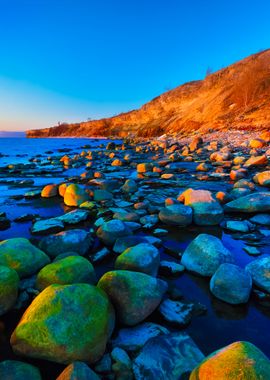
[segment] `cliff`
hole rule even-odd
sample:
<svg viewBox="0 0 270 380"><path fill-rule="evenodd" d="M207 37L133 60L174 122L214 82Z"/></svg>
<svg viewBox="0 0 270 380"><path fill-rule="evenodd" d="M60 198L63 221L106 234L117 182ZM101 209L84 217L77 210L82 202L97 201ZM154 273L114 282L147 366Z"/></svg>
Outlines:
<svg viewBox="0 0 270 380"><path fill-rule="evenodd" d="M27 137L33 137L74 136L78 137L87 136L121 136L134 135L144 137L156 136L164 134L188 134L198 131L202 133L210 130L238 128L236 129L265 129L270 127L270 49L265 51L252 55L234 64L207 76L204 80L189 82L163 94L143 105L140 109L120 114L114 117L72 124L64 124L50 128L27 131Z"/></svg>

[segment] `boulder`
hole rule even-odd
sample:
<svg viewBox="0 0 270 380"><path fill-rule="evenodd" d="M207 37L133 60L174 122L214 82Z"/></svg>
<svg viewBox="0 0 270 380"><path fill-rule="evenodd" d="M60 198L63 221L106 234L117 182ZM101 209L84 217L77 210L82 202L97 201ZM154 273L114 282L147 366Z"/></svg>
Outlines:
<svg viewBox="0 0 270 380"><path fill-rule="evenodd" d="M270 256L266 256L257 259L253 261L246 265L246 271L251 275L253 282L255 285L269 293L270 293Z"/></svg>
<svg viewBox="0 0 270 380"><path fill-rule="evenodd" d="M184 252L181 261L182 265L188 270L203 276L212 276L216 271L221 264L226 263L234 263L234 257L227 248L225 248L220 239L214 236L206 234L200 234L190 243Z"/></svg>
<svg viewBox="0 0 270 380"><path fill-rule="evenodd" d="M100 359L104 353L107 341L111 334L114 327L114 311L105 293L101 290L93 286L87 284L57 285L53 284L43 290L34 300L25 312L11 337L11 343L14 353L18 355L42 359L64 364L68 364L78 360L92 363Z"/></svg>
<svg viewBox="0 0 270 380"><path fill-rule="evenodd" d="M53 263L47 265L41 269L37 276L36 285L37 289L42 290L48 286L52 284L58 284L65 285L77 283L83 283L96 284L96 278L94 269L91 263L86 259L80 256L69 256Z"/></svg>
<svg viewBox="0 0 270 380"><path fill-rule="evenodd" d="M183 227L190 225L192 222L192 210L190 207L182 205L183 204L173 204L162 208L159 213L159 220L165 224L171 225L175 225Z"/></svg>
<svg viewBox="0 0 270 380"><path fill-rule="evenodd" d="M131 232L124 222L115 219L107 222L105 222L99 227L97 231L97 235L102 242L106 245L112 246L118 238L123 237L130 235L131 235Z"/></svg>
<svg viewBox="0 0 270 380"><path fill-rule="evenodd" d="M41 193L41 197L47 198L54 197L58 195L58 185L54 184L51 184L47 185L43 188Z"/></svg>
<svg viewBox="0 0 270 380"><path fill-rule="evenodd" d="M38 270L50 262L49 257L42 251L30 243L29 239L21 238L12 238L0 242L0 265L3 265L13 269L18 273L19 277L26 277L36 273Z"/></svg>
<svg viewBox="0 0 270 380"><path fill-rule="evenodd" d="M146 274L142 273L123 270L118 270L105 273L99 281L97 286L107 293L116 310L117 316L120 322L126 325L132 326L142 321L150 315L157 307L167 289L167 284L164 280L157 279Z"/></svg>
<svg viewBox="0 0 270 380"><path fill-rule="evenodd" d="M89 196L84 187L81 186L77 184L70 184L69 187L68 185L64 194L64 203L68 206L79 206L84 202L89 200Z"/></svg>
<svg viewBox="0 0 270 380"><path fill-rule="evenodd" d="M211 354L207 357L193 370L189 379L192 380L236 380L236 379L243 380L266 380L269 378L270 368L270 362L266 356L255 346L249 342L239 341L240 342L235 342Z"/></svg>
<svg viewBox="0 0 270 380"><path fill-rule="evenodd" d="M265 192L255 192L255 193L244 196L236 199L228 203L224 206L224 211L227 212L239 212L248 213L263 212L270 211L270 191L269 193Z"/></svg>
<svg viewBox="0 0 270 380"><path fill-rule="evenodd" d="M239 304L246 303L249 299L250 294L252 287L252 280L250 275L243 269L236 265L228 263L223 263L219 267L212 277L210 283L210 289L212 293L219 299L225 302L232 304Z"/></svg>
<svg viewBox="0 0 270 380"><path fill-rule="evenodd" d="M18 292L19 278L17 273L15 270L5 266L0 265L0 316L4 314L13 307L17 299Z"/></svg>
<svg viewBox="0 0 270 380"><path fill-rule="evenodd" d="M72 251L77 253L81 255L85 255L93 244L92 232L88 232L84 230L80 229L73 229L71 230L65 231L47 236L42 239L39 244L39 247L47 253L51 257L55 257L63 253Z"/></svg>
<svg viewBox="0 0 270 380"><path fill-rule="evenodd" d="M34 366L30 364L15 360L7 360L0 362L0 379L5 380L42 380L42 378L39 369Z"/></svg>

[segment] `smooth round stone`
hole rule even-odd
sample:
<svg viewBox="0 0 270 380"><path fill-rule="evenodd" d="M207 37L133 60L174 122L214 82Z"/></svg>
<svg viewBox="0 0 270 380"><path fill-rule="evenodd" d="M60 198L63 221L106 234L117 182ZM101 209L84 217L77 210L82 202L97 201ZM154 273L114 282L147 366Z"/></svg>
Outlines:
<svg viewBox="0 0 270 380"><path fill-rule="evenodd" d="M18 292L19 278L18 274L15 270L5 266L0 265L0 316L4 314L13 307L17 299Z"/></svg>
<svg viewBox="0 0 270 380"><path fill-rule="evenodd" d="M250 275L243 269L236 265L228 263L223 263L225 264L221 264L215 273L212 277L210 283L210 289L213 294L219 299L228 303L233 304L240 304L245 303L248 301L252 287L252 280Z"/></svg>
<svg viewBox="0 0 270 380"><path fill-rule="evenodd" d="M42 188L41 197L47 198L54 197L58 195L58 185L54 184L49 184L51 185L46 185L43 189Z"/></svg>
<svg viewBox="0 0 270 380"><path fill-rule="evenodd" d="M126 325L133 326L147 318L157 307L167 289L167 283L164 281L142 273L123 270L118 270L105 273L99 281L97 286L105 291L108 295L116 310L116 314L120 322Z"/></svg>
<svg viewBox="0 0 270 380"><path fill-rule="evenodd" d="M55 257L63 253L72 251L77 253L81 255L85 255L91 247L93 243L92 233L84 230L78 229L71 229L73 230L64 231L57 234L50 235L45 237L40 241L39 246L44 251L51 257Z"/></svg>
<svg viewBox="0 0 270 380"><path fill-rule="evenodd" d="M105 222L98 228L97 233L98 238L106 245L110 246L114 244L117 239L121 237L125 237L129 235L131 235L131 233L130 229L126 226L124 222L115 219L108 222Z"/></svg>
<svg viewBox="0 0 270 380"><path fill-rule="evenodd" d="M11 345L15 354L22 356L30 357L47 360L59 363L68 364L74 361L82 361L92 363L101 358L105 351L106 345L114 327L114 310L105 293L101 290L93 286L87 284L57 285L53 284L43 290L34 300L25 312L14 332L11 337Z"/></svg>
<svg viewBox="0 0 270 380"><path fill-rule="evenodd" d="M82 186L75 184L70 184L69 187L68 185L64 194L64 203L69 206L79 206L84 202L89 200L89 196L88 194Z"/></svg>
<svg viewBox="0 0 270 380"><path fill-rule="evenodd" d="M29 239L21 238L13 238L0 242L0 265L3 265L13 269L18 273L19 277L26 277L36 273L37 271L50 262L49 257L42 251L30 243Z"/></svg>
<svg viewBox="0 0 270 380"><path fill-rule="evenodd" d="M49 264L42 268L40 272L38 273L36 283L37 289L42 290L48 286L52 284L58 284L65 285L77 283L83 283L96 284L96 278L94 269L91 263L86 259L80 256L69 256L53 263Z"/></svg>
<svg viewBox="0 0 270 380"><path fill-rule="evenodd" d="M237 199L228 203L224 206L224 210L227 212L241 212L248 213L259 212L263 212L270 211L270 191L269 193L265 192L255 192L255 193L244 196Z"/></svg>
<svg viewBox="0 0 270 380"><path fill-rule="evenodd" d="M62 373L58 376L56 380L100 380L100 377L91 369L84 363L82 362L76 361L67 366Z"/></svg>
<svg viewBox="0 0 270 380"><path fill-rule="evenodd" d="M161 209L159 213L159 219L164 223L170 225L176 225L184 227L190 225L192 222L192 214L193 212L191 207L185 206L181 204L172 204Z"/></svg>
<svg viewBox="0 0 270 380"><path fill-rule="evenodd" d="M143 173L150 172L153 170L153 166L152 163L141 163L137 165L137 172L139 173Z"/></svg>
<svg viewBox="0 0 270 380"><path fill-rule="evenodd" d="M214 236L206 234L200 234L190 243L184 252L181 261L182 265L188 270L194 272L203 276L212 276L221 264L228 262L229 263L233 263L234 259L233 255L225 248L220 239Z"/></svg>
<svg viewBox="0 0 270 380"><path fill-rule="evenodd" d="M5 380L42 380L42 378L39 369L32 365L20 361L14 360L8 360L0 362L0 379Z"/></svg>
<svg viewBox="0 0 270 380"><path fill-rule="evenodd" d="M158 271L160 260L160 255L158 249L154 246L150 244L145 243L141 243L124 251L117 259L115 263L115 269L121 269L144 273L148 274L152 276L156 276Z"/></svg>
<svg viewBox="0 0 270 380"><path fill-rule="evenodd" d="M138 187L135 181L131 179L127 179L129 180L126 180L124 184L121 189L123 189L121 190L127 193L135 193L138 189Z"/></svg>
<svg viewBox="0 0 270 380"><path fill-rule="evenodd" d="M269 293L270 293L270 256L265 256L267 257L262 257L255 260L247 264L246 268L245 268L247 272L251 275L253 282L255 285Z"/></svg>
<svg viewBox="0 0 270 380"><path fill-rule="evenodd" d="M192 380L259 380L266 380L269 378L270 368L270 361L258 348L249 342L239 341L240 342L235 342L211 354L202 361L192 372L189 379Z"/></svg>
<svg viewBox="0 0 270 380"><path fill-rule="evenodd" d="M257 173L253 178L254 182L255 182L262 186L269 187L270 187L270 170L262 172L261 173Z"/></svg>

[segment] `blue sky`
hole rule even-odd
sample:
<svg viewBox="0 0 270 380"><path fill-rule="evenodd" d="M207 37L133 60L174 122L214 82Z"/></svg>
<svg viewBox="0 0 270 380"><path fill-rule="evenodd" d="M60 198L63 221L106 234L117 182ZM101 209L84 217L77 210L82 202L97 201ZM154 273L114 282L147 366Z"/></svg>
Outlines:
<svg viewBox="0 0 270 380"><path fill-rule="evenodd" d="M270 2L265 0L251 1L233 0L224 1L140 0L96 0L0 0L0 130L15 130L53 126L59 121L78 121L112 115L138 107L163 92L187 81L204 78L207 68L214 70L224 67L248 55L270 47Z"/></svg>

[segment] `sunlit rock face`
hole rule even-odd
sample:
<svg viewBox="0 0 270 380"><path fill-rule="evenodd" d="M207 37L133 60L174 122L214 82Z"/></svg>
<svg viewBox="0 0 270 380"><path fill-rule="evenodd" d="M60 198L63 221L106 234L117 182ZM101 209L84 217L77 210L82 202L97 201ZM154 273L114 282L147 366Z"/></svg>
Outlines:
<svg viewBox="0 0 270 380"><path fill-rule="evenodd" d="M72 184L67 187L65 192L64 195L64 203L68 206L79 206L84 202L89 200L89 195L88 195L83 187L79 185L75 184Z"/></svg>
<svg viewBox="0 0 270 380"><path fill-rule="evenodd" d="M37 296L25 312L23 316L11 337L11 344L13 349L16 354L23 356L43 359L66 364L79 360L91 363L97 361L103 354L105 350L107 341L112 333L114 326L114 310L105 293L101 290L93 286L86 284L76 284L72 285L52 285L48 287Z"/></svg>
<svg viewBox="0 0 270 380"><path fill-rule="evenodd" d="M266 380L269 378L270 370L270 362L266 356L255 346L248 342L235 342L228 346L227 346L220 350L216 351L203 360L201 364L191 373L190 380L259 380Z"/></svg>

